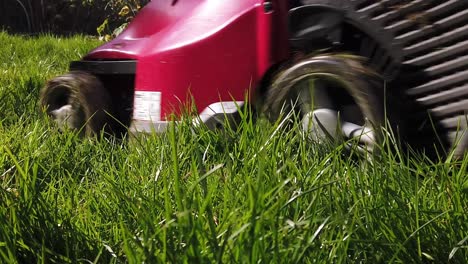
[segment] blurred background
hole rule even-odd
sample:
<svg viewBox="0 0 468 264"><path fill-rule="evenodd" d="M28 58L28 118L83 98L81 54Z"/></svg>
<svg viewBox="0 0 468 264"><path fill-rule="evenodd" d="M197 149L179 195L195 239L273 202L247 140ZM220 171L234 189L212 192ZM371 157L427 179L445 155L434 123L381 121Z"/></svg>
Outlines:
<svg viewBox="0 0 468 264"><path fill-rule="evenodd" d="M133 17L138 11L142 7L151 0L0 0L0 30L4 30L10 33L28 34L32 35L42 33L50 33L60 35L67 35L79 33L90 35L98 35L104 38L110 37L114 34L118 34Z"/></svg>

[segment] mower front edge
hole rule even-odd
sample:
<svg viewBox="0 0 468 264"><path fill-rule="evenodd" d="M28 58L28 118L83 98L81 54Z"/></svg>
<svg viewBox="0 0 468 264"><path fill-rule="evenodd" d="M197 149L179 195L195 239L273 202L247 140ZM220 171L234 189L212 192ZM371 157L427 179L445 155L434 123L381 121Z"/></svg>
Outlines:
<svg viewBox="0 0 468 264"><path fill-rule="evenodd" d="M97 75L104 74L108 75L109 74L117 74L115 75L124 74L129 74L134 75L136 72L136 66L137 62L134 60L105 61L104 61L83 60L79 61L75 61L71 62L69 67L70 71L82 71Z"/></svg>

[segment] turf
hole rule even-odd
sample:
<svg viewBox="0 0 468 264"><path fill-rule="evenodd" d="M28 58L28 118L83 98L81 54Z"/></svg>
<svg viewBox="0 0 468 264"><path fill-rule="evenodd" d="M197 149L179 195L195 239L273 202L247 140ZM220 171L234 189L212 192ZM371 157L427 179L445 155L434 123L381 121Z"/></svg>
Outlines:
<svg viewBox="0 0 468 264"><path fill-rule="evenodd" d="M58 38L51 36L27 38L0 33L0 262L5 263L209 263L216 262L239 263L383 263L465 263L468 258L468 159L455 161L448 158L432 161L422 156L405 157L394 151L382 151L378 157L359 158L344 147L314 144L302 133L297 125L286 123L271 124L262 119L254 121L245 108L239 128L214 131L185 122L161 135L142 135L123 141L104 139L80 139L73 131L59 132L40 110L37 103L40 88L48 78L65 72L70 61L79 58L101 42L86 37Z"/></svg>

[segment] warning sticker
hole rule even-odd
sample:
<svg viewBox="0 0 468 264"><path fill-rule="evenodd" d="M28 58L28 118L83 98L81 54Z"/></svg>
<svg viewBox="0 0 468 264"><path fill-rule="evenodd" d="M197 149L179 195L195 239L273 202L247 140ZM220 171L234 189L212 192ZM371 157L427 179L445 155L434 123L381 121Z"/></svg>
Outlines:
<svg viewBox="0 0 468 264"><path fill-rule="evenodd" d="M161 109L161 92L136 91L135 92L134 105L133 118L137 120L148 121L160 121Z"/></svg>

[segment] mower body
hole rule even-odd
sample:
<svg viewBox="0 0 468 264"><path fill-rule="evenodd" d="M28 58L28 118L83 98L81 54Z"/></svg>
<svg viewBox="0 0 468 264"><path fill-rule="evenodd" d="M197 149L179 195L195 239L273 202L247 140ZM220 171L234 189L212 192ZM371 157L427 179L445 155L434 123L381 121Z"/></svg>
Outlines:
<svg viewBox="0 0 468 264"><path fill-rule="evenodd" d="M123 33L115 39L92 51L81 61L72 63L71 69L82 70L100 75L114 86L107 89L116 89L133 100L124 106L123 100L120 105L132 110L132 127L139 131L164 130L171 114L180 114L181 109L197 109L203 121L207 121L219 113L236 111L259 84L265 74L274 64L287 59L288 54L287 29L287 13L286 2L279 0L274 12L261 0L228 1L208 0L160 0L150 2L138 15ZM109 76L126 79L115 83L115 79Z"/></svg>
<svg viewBox="0 0 468 264"><path fill-rule="evenodd" d="M151 2L143 8L124 32L113 40L92 51L80 61L72 62L70 69L89 72L98 76L112 95L117 117L137 131L164 131L172 114L181 115L181 109L195 109L199 119L208 124L216 121L219 116L236 112L245 100L252 100L261 95L270 72L294 58L295 54L309 53L326 48L352 53L367 58L367 65L384 76L388 89L410 101L411 107L404 114L409 123L414 125L414 136L417 140L426 141L446 140L448 145L454 145L460 138L467 126L468 96L468 0L434 0L371 1L365 0L241 0L231 1L209 0L158 0ZM422 132L426 128L432 126L438 135ZM461 152L468 147L460 144Z"/></svg>

